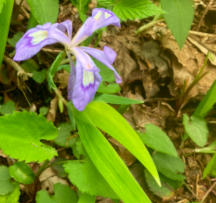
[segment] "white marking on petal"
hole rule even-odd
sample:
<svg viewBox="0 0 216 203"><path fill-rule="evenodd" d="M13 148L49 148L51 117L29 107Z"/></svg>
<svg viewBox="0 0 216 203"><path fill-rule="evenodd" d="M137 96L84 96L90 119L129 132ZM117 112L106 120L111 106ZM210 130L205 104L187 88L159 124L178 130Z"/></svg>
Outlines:
<svg viewBox="0 0 216 203"><path fill-rule="evenodd" d="M102 14L102 12L100 10L94 17L95 20L98 20Z"/></svg>
<svg viewBox="0 0 216 203"><path fill-rule="evenodd" d="M94 84L94 74L91 72L87 71L83 69L83 83L84 87L88 86L90 84Z"/></svg>
<svg viewBox="0 0 216 203"><path fill-rule="evenodd" d="M33 39L31 41L32 44L35 45L41 42L47 38L47 36L48 32L46 31L38 31L33 33L32 32L29 36L33 37Z"/></svg>
<svg viewBox="0 0 216 203"><path fill-rule="evenodd" d="M109 18L109 17L112 15L107 12L105 12L105 19Z"/></svg>

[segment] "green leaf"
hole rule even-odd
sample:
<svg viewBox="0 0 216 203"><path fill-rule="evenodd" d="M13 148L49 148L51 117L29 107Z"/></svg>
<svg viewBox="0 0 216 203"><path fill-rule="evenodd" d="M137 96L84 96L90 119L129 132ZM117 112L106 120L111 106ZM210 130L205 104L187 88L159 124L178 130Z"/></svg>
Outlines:
<svg viewBox="0 0 216 203"><path fill-rule="evenodd" d="M80 137L83 144L91 160L102 175L111 187L119 197L121 199L126 203L138 202L142 202L149 203L151 202L147 196L143 191L134 178L126 166L112 147L101 132L95 127L93 123L88 117L85 112L80 112L75 109L73 109L74 114L76 121ZM113 126L111 125L108 120L109 126Z"/></svg>
<svg viewBox="0 0 216 203"><path fill-rule="evenodd" d="M0 52L0 68L1 66L3 57L5 50L6 45L7 43L7 39L9 31L11 17L14 3L14 0L6 0L8 1L3 0L5 1L5 4L0 14L0 37L1 41Z"/></svg>
<svg viewBox="0 0 216 203"><path fill-rule="evenodd" d="M185 113L183 116L183 122L185 130L187 134L198 146L202 147L206 144L208 137L209 129L208 131L207 123L204 119L198 116L194 115L193 115L189 118Z"/></svg>
<svg viewBox="0 0 216 203"><path fill-rule="evenodd" d="M161 187L159 186L158 185L150 173L146 170L144 170L145 174L146 181L151 191L156 195L162 198L163 201L167 199L169 199L173 197L174 195L174 190L172 186L168 184L166 180L167 180L167 178L161 175L160 174L161 185L162 183Z"/></svg>
<svg viewBox="0 0 216 203"><path fill-rule="evenodd" d="M23 33L19 31L12 37L14 38L8 38L8 42L11 46L15 47L17 42L20 40L23 35Z"/></svg>
<svg viewBox="0 0 216 203"><path fill-rule="evenodd" d="M36 196L36 202L39 203L69 203L69 202L73 203L77 203L78 201L78 199L75 192L66 185L62 185L61 183L56 183L53 187L55 193L51 198L49 195L47 192L48 191L43 190L39 191Z"/></svg>
<svg viewBox="0 0 216 203"><path fill-rule="evenodd" d="M45 80L47 73L45 69L40 70L42 71L33 71L33 77L32 77L34 81L35 81L40 84L41 83Z"/></svg>
<svg viewBox="0 0 216 203"><path fill-rule="evenodd" d="M0 195L6 195L10 193L14 190L15 186L12 184L11 177L9 173L9 171L8 167L4 166L0 166L0 186L1 184L0 191Z"/></svg>
<svg viewBox="0 0 216 203"><path fill-rule="evenodd" d="M194 113L194 115L196 115L202 117L202 118L206 116L213 107L213 106L216 102L216 79L213 84L212 83L211 87L200 103L196 109Z"/></svg>
<svg viewBox="0 0 216 203"><path fill-rule="evenodd" d="M0 194L0 203L18 203L20 194L21 194L19 186L19 184L14 182L13 184L15 188L12 193L8 194L9 195L1 196Z"/></svg>
<svg viewBox="0 0 216 203"><path fill-rule="evenodd" d="M103 101L107 103L116 104L122 104L126 105L135 104L139 104L143 103L143 101L132 99L127 98L118 96L117 95L101 94L100 95L96 95L94 99L94 101Z"/></svg>
<svg viewBox="0 0 216 203"><path fill-rule="evenodd" d="M56 22L57 20L59 9L59 1L57 0L45 0L47 1L41 0L27 0L28 3L31 9L31 11L38 23L42 25L48 22L52 23L52 24Z"/></svg>
<svg viewBox="0 0 216 203"><path fill-rule="evenodd" d="M52 123L47 121L46 118L41 115L38 115L32 112L31 113L25 112L14 112L14 114L9 115L0 117L0 147L4 152L6 154L13 158L21 160L26 160L26 162L30 162L37 161L41 162L47 159L52 159L57 153L55 149L47 145L43 144L40 140L50 140L54 139L57 135L57 130Z"/></svg>
<svg viewBox="0 0 216 203"><path fill-rule="evenodd" d="M120 19L125 21L129 19L131 20L147 18L147 17L157 15L155 14L165 13L161 9L154 5L151 1L147 0L121 0L115 5L113 11Z"/></svg>
<svg viewBox="0 0 216 203"><path fill-rule="evenodd" d="M33 59L30 59L25 61L21 64L22 69L26 72L31 73L32 73L37 70L39 70L40 67L39 66Z"/></svg>
<svg viewBox="0 0 216 203"><path fill-rule="evenodd" d="M12 114L15 109L15 103L11 100L8 101L4 104L1 106L0 107L0 113L4 115L8 114Z"/></svg>
<svg viewBox="0 0 216 203"><path fill-rule="evenodd" d="M25 184L30 184L34 182L34 177L35 177L34 173L30 167L25 163L21 162L15 162L14 165L10 166L9 169L10 176L16 180L17 182Z"/></svg>
<svg viewBox="0 0 216 203"><path fill-rule="evenodd" d="M107 94L113 94L118 93L121 89L119 85L120 84L112 83L107 85L103 82L101 82L98 89L97 88L97 92Z"/></svg>
<svg viewBox="0 0 216 203"><path fill-rule="evenodd" d="M77 160L78 161L72 161L68 163L64 164L65 171L69 174L69 178L72 183L79 188L79 190L83 193L87 193L91 195L97 196L101 196L105 197L114 198L118 199L118 197L103 177L96 168L92 162L89 158L90 157L86 157L83 163Z"/></svg>
<svg viewBox="0 0 216 203"><path fill-rule="evenodd" d="M194 15L194 9L193 4L194 6L193 0L161 0L161 5L163 10L167 11L167 14L164 14L164 19L176 40L180 49L182 48L186 39L192 24Z"/></svg>
<svg viewBox="0 0 216 203"><path fill-rule="evenodd" d="M109 6L113 6L115 4L115 0L97 0L98 3L102 6L108 7Z"/></svg>
<svg viewBox="0 0 216 203"><path fill-rule="evenodd" d="M1 12L3 7L6 2L6 0L1 0L0 3L0 14Z"/></svg>
<svg viewBox="0 0 216 203"><path fill-rule="evenodd" d="M156 166L158 171L160 172L165 176L173 180L182 181L185 179L185 176L181 174L179 174L184 172L185 165L183 161L178 157L177 158L163 153L157 152L152 156L152 157Z"/></svg>
<svg viewBox="0 0 216 203"><path fill-rule="evenodd" d="M60 65L61 61L65 58L66 54L65 52L60 52L53 63L52 64L48 71L48 84L50 92L51 90L52 89L57 89L57 88L54 82L53 83L53 78L58 69L58 68Z"/></svg>
<svg viewBox="0 0 216 203"><path fill-rule="evenodd" d="M204 178L209 174L211 176L216 177L216 154L214 154L214 155L207 165L205 169L204 168L203 177Z"/></svg>
<svg viewBox="0 0 216 203"><path fill-rule="evenodd" d="M96 196L92 196L86 193L85 193L83 194L82 194L78 202L79 203L95 203L96 199Z"/></svg>
<svg viewBox="0 0 216 203"><path fill-rule="evenodd" d="M92 122L96 126L107 133L119 142L133 154L150 172L159 184L160 182L157 171L151 157L149 153L143 144L141 140L137 134L134 130L128 123L121 114L120 114L110 106L103 102L92 102L87 105L87 106L84 111L86 115Z"/></svg>
<svg viewBox="0 0 216 203"><path fill-rule="evenodd" d="M43 115L44 116L48 113L49 109L50 108L44 106L39 109L39 113Z"/></svg>
<svg viewBox="0 0 216 203"><path fill-rule="evenodd" d="M143 142L144 142L144 144L153 149L157 151L162 152L169 155L176 157L178 156L177 152L172 142L168 136L158 127L152 124L146 124L145 126L146 130L145 133L142 133L138 132L138 134Z"/></svg>
<svg viewBox="0 0 216 203"><path fill-rule="evenodd" d="M76 136L70 139L68 139L72 136L71 131L73 131L73 126L69 123L61 123L58 127L58 135L55 139L54 142L60 146L65 147L67 143L67 147L71 147L76 144L76 143L78 139L78 137Z"/></svg>

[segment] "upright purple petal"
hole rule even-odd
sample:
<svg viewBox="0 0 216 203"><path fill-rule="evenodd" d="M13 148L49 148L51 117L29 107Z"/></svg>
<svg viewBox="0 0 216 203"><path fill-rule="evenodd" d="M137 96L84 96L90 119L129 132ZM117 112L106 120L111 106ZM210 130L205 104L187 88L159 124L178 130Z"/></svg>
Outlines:
<svg viewBox="0 0 216 203"><path fill-rule="evenodd" d="M104 64L113 71L115 75L116 83L121 83L122 81L121 77L119 75L115 69L111 64L114 62L116 55L115 51L112 49L106 46L104 46L104 51L99 50L94 48L86 47L79 47L81 50L86 52L96 59Z"/></svg>
<svg viewBox="0 0 216 203"><path fill-rule="evenodd" d="M67 31L68 36L71 41L72 37L72 21L68 20L67 20L63 22L58 25L57 28L63 32L64 33Z"/></svg>
<svg viewBox="0 0 216 203"><path fill-rule="evenodd" d="M69 58L71 69L71 70L68 82L68 100L72 100L72 96L75 82L76 76L76 70L74 64L72 60L72 58L70 54L71 53L67 53L68 58Z"/></svg>
<svg viewBox="0 0 216 203"><path fill-rule="evenodd" d="M73 89L72 94L72 101L76 109L80 110L78 111L83 111L86 106L94 97L99 86L101 81L101 77L98 72L90 72L85 70L82 66L82 64L80 60L78 58L76 62L76 67L75 72L76 70L76 75L75 82L72 89ZM72 83L68 84L71 86ZM71 78L69 79L72 79L72 75ZM69 98L71 98L70 95Z"/></svg>
<svg viewBox="0 0 216 203"><path fill-rule="evenodd" d="M43 25L44 26L39 25L27 31L24 35L18 42L16 45L16 53L13 59L15 61L19 61L26 60L30 58L39 52L44 46L52 44L59 42L65 45L66 46L70 45L70 39L59 29L58 28L58 24L51 25L51 23L47 23Z"/></svg>
<svg viewBox="0 0 216 203"><path fill-rule="evenodd" d="M92 17L90 17L88 18L80 29L75 36L72 41L72 45L75 46L79 45L79 44L87 38L92 35L92 33L98 29L109 25L112 24L112 25L120 27L120 19L117 17L116 17L114 13L109 10L107 10L103 8L97 8L92 10Z"/></svg>

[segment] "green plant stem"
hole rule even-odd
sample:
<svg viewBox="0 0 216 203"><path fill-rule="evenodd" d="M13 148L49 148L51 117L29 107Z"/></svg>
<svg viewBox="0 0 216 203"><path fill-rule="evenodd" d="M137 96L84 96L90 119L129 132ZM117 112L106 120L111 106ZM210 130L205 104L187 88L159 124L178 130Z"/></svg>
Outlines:
<svg viewBox="0 0 216 203"><path fill-rule="evenodd" d="M139 28L136 32L136 34L138 34L143 31L147 29L160 22L164 21L164 19L156 20L153 19L151 22L144 25Z"/></svg>
<svg viewBox="0 0 216 203"><path fill-rule="evenodd" d="M39 169L35 175L36 180L40 175L45 169L45 168L49 162L49 160L46 160L43 164Z"/></svg>

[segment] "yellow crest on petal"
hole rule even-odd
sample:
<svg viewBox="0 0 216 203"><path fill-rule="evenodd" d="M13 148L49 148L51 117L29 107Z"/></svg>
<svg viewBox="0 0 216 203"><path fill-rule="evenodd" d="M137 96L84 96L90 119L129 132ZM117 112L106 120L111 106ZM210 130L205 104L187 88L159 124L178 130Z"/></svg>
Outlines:
<svg viewBox="0 0 216 203"><path fill-rule="evenodd" d="M31 42L32 42L33 45L35 45L41 42L47 38L47 36L48 32L46 31L39 31L32 33L28 36L31 36L33 38Z"/></svg>
<svg viewBox="0 0 216 203"><path fill-rule="evenodd" d="M94 82L94 74L91 72L87 71L83 69L83 84L84 86L88 86L89 84L93 84Z"/></svg>

